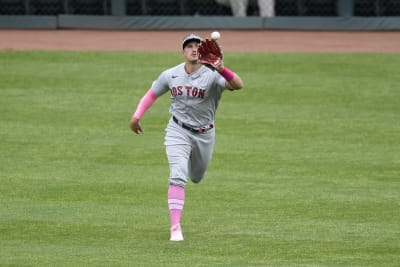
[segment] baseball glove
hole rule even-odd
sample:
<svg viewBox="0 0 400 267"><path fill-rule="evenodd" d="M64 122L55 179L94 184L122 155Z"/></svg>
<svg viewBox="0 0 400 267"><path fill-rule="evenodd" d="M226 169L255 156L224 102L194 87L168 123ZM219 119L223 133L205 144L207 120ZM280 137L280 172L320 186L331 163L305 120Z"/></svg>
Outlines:
<svg viewBox="0 0 400 267"><path fill-rule="evenodd" d="M216 41L214 40L204 39L201 43L198 49L198 60L200 63L205 65L213 70L215 70L218 65L222 62L223 58L223 54L220 47Z"/></svg>

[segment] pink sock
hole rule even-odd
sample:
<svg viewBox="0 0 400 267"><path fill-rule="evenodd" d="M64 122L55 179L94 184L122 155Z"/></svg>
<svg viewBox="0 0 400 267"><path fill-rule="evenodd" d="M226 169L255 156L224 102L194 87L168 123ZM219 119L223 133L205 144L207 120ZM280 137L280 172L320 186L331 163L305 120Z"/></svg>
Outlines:
<svg viewBox="0 0 400 267"><path fill-rule="evenodd" d="M168 202L169 210L170 214L171 226L173 226L180 223L181 216L184 204L185 196L185 189L181 187L172 185L170 185L168 189Z"/></svg>

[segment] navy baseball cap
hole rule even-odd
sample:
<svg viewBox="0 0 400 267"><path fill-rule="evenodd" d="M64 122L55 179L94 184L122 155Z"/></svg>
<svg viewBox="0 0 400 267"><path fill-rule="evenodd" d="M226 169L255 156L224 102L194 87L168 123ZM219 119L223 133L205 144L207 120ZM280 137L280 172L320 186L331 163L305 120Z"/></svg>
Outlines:
<svg viewBox="0 0 400 267"><path fill-rule="evenodd" d="M193 34L188 34L190 35L186 35L183 40L182 44L182 48L184 49L187 43L192 42L190 41L195 41L199 43L203 40L202 39L200 36Z"/></svg>

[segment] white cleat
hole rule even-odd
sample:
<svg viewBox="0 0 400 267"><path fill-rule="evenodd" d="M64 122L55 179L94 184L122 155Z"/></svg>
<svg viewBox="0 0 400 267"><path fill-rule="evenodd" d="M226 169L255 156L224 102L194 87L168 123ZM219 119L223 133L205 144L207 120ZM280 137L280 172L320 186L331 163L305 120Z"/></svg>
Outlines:
<svg viewBox="0 0 400 267"><path fill-rule="evenodd" d="M175 224L177 225L172 226L170 230L171 234L170 239L170 241L182 241L184 240L181 227L180 224Z"/></svg>

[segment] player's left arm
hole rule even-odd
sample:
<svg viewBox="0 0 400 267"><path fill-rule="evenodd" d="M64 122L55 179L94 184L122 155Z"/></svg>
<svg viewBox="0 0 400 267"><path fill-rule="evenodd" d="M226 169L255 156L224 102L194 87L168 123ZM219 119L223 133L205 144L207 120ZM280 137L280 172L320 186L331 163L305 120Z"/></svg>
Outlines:
<svg viewBox="0 0 400 267"><path fill-rule="evenodd" d="M226 81L225 86L227 89L232 90L238 90L242 88L243 88L244 84L240 76L235 73L234 72L234 76L232 80L228 81Z"/></svg>
<svg viewBox="0 0 400 267"><path fill-rule="evenodd" d="M222 51L216 40L204 39L200 44L197 51L198 55L198 62L204 65L214 71L216 71L226 80L225 87L230 90L236 90L241 89L244 85L239 75L234 72L228 68L224 66L223 57Z"/></svg>
<svg viewBox="0 0 400 267"><path fill-rule="evenodd" d="M238 75L234 72L228 68L224 66L223 62L221 62L221 64L217 66L216 70L218 71L221 76L225 78L226 82L225 83L225 87L230 90L238 90L242 88L243 88L244 84L242 80L239 75Z"/></svg>

